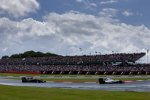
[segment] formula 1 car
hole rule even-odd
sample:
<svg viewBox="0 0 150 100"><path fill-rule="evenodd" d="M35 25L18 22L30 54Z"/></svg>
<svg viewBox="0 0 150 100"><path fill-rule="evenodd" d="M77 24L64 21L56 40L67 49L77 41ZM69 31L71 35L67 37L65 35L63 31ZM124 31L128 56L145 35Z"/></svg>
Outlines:
<svg viewBox="0 0 150 100"><path fill-rule="evenodd" d="M22 77L21 80L22 78L22 83L44 83L47 82L39 79L36 79L32 77Z"/></svg>
<svg viewBox="0 0 150 100"><path fill-rule="evenodd" d="M125 83L121 80L114 80L110 78L99 78L99 84L118 84Z"/></svg>

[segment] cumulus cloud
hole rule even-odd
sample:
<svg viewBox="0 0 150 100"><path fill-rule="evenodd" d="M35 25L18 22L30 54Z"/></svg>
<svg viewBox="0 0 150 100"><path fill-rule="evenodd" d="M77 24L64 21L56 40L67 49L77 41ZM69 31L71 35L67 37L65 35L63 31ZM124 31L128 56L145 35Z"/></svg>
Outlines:
<svg viewBox="0 0 150 100"><path fill-rule="evenodd" d="M72 12L67 12L62 14L56 13L49 13L48 15L44 16L43 21L38 21L31 18L20 20L22 21L13 21L7 18L0 18L0 38L1 42L0 47L0 51L4 53L8 53L21 52L26 50L30 50L49 51L64 55L69 54L69 55L80 54L80 52L79 48L82 48L83 54L95 53L95 51L103 53L111 53L111 51L120 52L127 52L144 51L144 48L150 48L150 29L147 27L143 25L137 26L131 25L124 23L122 23L111 17L106 17L101 15L97 16L92 15L78 12L76 12L70 11Z"/></svg>
<svg viewBox="0 0 150 100"><path fill-rule="evenodd" d="M101 1L100 4L108 4L117 3L119 1L117 0L104 0L106 1Z"/></svg>
<svg viewBox="0 0 150 100"><path fill-rule="evenodd" d="M35 12L38 8L39 10L39 2L38 4L37 0L0 0L0 14L6 14L13 15L15 17L25 16L29 13L31 12Z"/></svg>
<svg viewBox="0 0 150 100"><path fill-rule="evenodd" d="M133 13L128 10L126 10L122 12L123 15L128 17L129 16L135 15Z"/></svg>

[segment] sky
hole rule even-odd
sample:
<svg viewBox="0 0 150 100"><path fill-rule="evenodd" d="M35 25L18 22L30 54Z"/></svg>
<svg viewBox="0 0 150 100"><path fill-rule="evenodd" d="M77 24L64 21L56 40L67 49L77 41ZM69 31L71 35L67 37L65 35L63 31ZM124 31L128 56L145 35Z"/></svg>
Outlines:
<svg viewBox="0 0 150 100"><path fill-rule="evenodd" d="M122 53L145 52L150 49L150 15L149 11L150 7L150 0L0 0L0 56L9 55L16 53L21 53L30 50L55 53L61 55L80 55L99 54Z"/></svg>

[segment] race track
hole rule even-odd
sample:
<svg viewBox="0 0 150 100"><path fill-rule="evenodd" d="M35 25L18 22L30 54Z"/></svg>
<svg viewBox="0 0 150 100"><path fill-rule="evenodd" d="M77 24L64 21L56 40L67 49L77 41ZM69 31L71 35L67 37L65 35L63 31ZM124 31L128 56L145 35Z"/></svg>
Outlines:
<svg viewBox="0 0 150 100"><path fill-rule="evenodd" d="M58 88L73 89L79 89L94 90L102 90L117 91L131 91L146 92L150 92L150 81L140 81L132 82L121 84L101 84L101 85L95 82L91 83L75 83L67 82L69 83L61 82L55 82L39 83L22 83L21 80L17 80L9 79L0 78L0 84L3 85L18 86L28 86L41 87L54 88Z"/></svg>

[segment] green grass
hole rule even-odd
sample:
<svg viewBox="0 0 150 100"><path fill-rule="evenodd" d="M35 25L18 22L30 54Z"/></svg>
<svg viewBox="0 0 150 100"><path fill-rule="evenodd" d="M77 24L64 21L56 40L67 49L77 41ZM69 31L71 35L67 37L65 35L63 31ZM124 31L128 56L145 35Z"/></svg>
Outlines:
<svg viewBox="0 0 150 100"><path fill-rule="evenodd" d="M0 85L0 90L1 88L0 95L0 100L149 100L150 96L150 93L146 92L124 92L110 91L92 90L83 90L67 89L51 88L27 87L22 87L10 86Z"/></svg>
<svg viewBox="0 0 150 100"><path fill-rule="evenodd" d="M96 78L80 78L82 79L78 78L79 79L75 78L68 78L70 79L64 78L58 78L60 79L56 78L44 78L43 80L49 81L62 82L98 82L98 79Z"/></svg>
<svg viewBox="0 0 150 100"><path fill-rule="evenodd" d="M84 82L94 82L98 80L98 78L94 78L88 77L90 78L43 78L44 80L51 81L59 81L57 82L61 81L65 81L68 82L66 81L75 82L79 82L77 81ZM133 78L111 78L117 80L121 80L125 81L130 80L134 81L135 80L150 80L150 78L143 78L145 77L141 78L137 78L131 77Z"/></svg>
<svg viewBox="0 0 150 100"><path fill-rule="evenodd" d="M98 82L98 78L82 78L80 79L81 78L76 79L78 78L68 78L70 79L66 78L44 78L43 80L49 81L62 82ZM149 78L114 78L112 79L119 80L128 81L131 80L129 81L142 80L150 80Z"/></svg>

